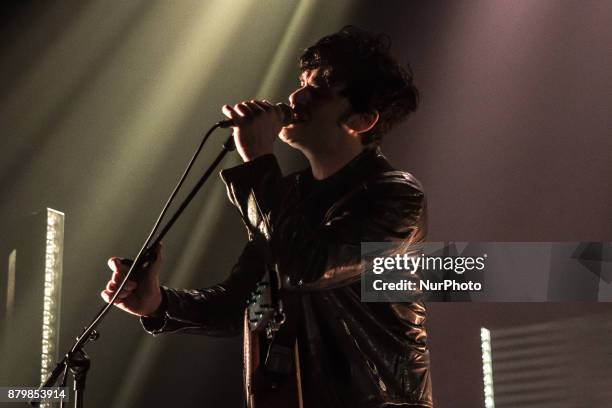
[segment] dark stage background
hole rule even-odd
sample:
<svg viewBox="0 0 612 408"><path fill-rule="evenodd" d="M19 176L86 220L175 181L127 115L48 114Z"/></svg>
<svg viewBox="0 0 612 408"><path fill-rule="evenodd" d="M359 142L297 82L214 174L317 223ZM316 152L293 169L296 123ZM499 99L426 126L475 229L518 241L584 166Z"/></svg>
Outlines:
<svg viewBox="0 0 612 408"><path fill-rule="evenodd" d="M431 241L612 241L612 121L612 1L554 1L550 0L425 2L391 1L147 1L69 1L16 3L2 5L0 80L0 212L3 267L22 215L50 206L66 213L61 345L63 351L101 303L99 293L109 276L105 261L110 255L133 256L204 130L221 117L220 105L255 98L283 101L297 84L297 57L305 46L348 23L391 34L397 57L411 64L424 99L418 112L386 137L383 148L394 165L412 172L424 183L428 196ZM87 407L186 406L197 400L200 406L239 406L242 393L240 340L178 335L153 338L144 334L135 318L116 311L101 326L102 338L87 349L94 363L88 381ZM479 327L499 328L612 312L608 304L453 304L431 304L429 322L435 399L439 408L484 407ZM247 239L237 213L227 202L220 181L207 186L165 241L164 284L180 287L204 287L220 281L228 272ZM278 142L277 153L286 172L304 166L304 159ZM216 143L210 143L201 164L215 156L223 136L218 134ZM0 363L12 359L10 349L0 356ZM225 168L238 163L237 155L225 161Z"/></svg>

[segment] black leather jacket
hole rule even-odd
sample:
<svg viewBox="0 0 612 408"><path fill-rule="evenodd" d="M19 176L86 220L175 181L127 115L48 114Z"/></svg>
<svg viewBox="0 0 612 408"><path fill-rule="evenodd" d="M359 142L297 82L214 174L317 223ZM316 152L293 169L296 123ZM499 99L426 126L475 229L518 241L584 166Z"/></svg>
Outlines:
<svg viewBox="0 0 612 408"><path fill-rule="evenodd" d="M425 198L418 181L408 173L394 170L377 148L365 151L337 173L322 181L314 180L309 169L284 178L274 156L268 155L222 172L230 200L238 208L247 227L250 239L228 279L214 287L197 290L181 290L164 288L165 312L163 319L142 318L145 329L155 334L180 330L213 335L237 335L244 329L245 301L263 274L271 256L283 281L283 294L296 299L295 319L299 320L297 334L304 403L304 407L432 407L429 355L426 346L425 309L422 303L361 303L360 277L363 267L360 256L360 242L401 241L413 243L424 240L426 229ZM252 333L245 329L245 375L247 399L250 392L250 358L248 347ZM262 244L264 236L270 245Z"/></svg>

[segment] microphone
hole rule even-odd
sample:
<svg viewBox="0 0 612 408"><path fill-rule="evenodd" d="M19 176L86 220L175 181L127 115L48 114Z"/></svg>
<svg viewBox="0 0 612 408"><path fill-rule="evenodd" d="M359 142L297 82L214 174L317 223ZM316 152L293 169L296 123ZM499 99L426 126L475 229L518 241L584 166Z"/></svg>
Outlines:
<svg viewBox="0 0 612 408"><path fill-rule="evenodd" d="M287 126L294 122L293 116L294 112L292 108L288 105L284 103L276 103L276 107L280 108L282 112L282 122L283 126ZM234 122L230 119L219 121L216 125L220 128L226 128L234 126Z"/></svg>

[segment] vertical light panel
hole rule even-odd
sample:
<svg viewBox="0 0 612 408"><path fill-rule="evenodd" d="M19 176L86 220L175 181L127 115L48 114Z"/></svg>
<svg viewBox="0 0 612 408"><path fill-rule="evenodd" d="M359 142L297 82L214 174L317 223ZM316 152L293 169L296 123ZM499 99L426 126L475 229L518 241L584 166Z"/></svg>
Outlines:
<svg viewBox="0 0 612 408"><path fill-rule="evenodd" d="M57 358L59 338L59 326L61 295L62 262L63 256L64 226L65 215L61 212L47 208L47 220L45 254L44 286L43 303L42 336L41 373L41 383L45 380L53 369Z"/></svg>
<svg viewBox="0 0 612 408"><path fill-rule="evenodd" d="M495 406L494 400L493 379L492 367L491 346L491 340L490 331L485 328L481 328L481 347L482 351L483 373L484 392L485 400L485 408L494 408Z"/></svg>
<svg viewBox="0 0 612 408"><path fill-rule="evenodd" d="M15 288L16 266L16 262L17 250L13 249L9 255L8 262L8 274L7 278L6 301L6 307L5 309L6 313L5 320L7 329L10 326L10 321L12 318L14 312Z"/></svg>

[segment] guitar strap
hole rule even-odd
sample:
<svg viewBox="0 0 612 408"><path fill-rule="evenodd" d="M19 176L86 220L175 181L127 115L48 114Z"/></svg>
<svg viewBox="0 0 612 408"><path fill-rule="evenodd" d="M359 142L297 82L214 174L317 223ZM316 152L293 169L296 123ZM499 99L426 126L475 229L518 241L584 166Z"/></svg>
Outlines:
<svg viewBox="0 0 612 408"><path fill-rule="evenodd" d="M252 381L252 391L253 399L248 406L256 408L303 408L301 389L301 379L299 371L299 362L297 352L297 333L300 317L299 294L284 292L283 301L283 308L286 314L285 321L271 340L267 340L261 332L258 337L261 342L259 349L263 358L265 354L265 361L253 372Z"/></svg>
<svg viewBox="0 0 612 408"><path fill-rule="evenodd" d="M294 366L296 355L294 357L295 345L300 317L300 298L299 293L293 292L281 291L280 296L282 301L285 314L285 321L281 326L269 343L264 365L266 373L272 380L280 383L286 381L286 377L294 375Z"/></svg>

